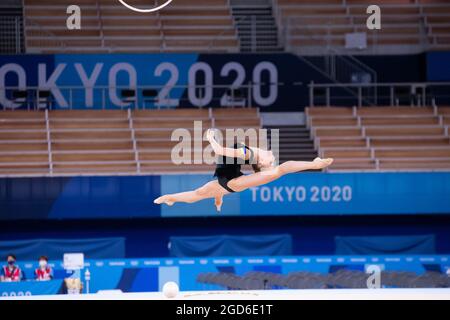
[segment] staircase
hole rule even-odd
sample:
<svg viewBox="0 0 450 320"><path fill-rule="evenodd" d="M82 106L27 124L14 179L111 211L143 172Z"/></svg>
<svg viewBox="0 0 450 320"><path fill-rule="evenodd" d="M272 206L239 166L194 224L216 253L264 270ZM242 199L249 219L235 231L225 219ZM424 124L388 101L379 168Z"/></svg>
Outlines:
<svg viewBox="0 0 450 320"><path fill-rule="evenodd" d="M271 0L230 0L232 13L240 41L240 46L241 52L278 52L283 51L283 48L279 45L277 24L273 15Z"/></svg>
<svg viewBox="0 0 450 320"><path fill-rule="evenodd" d="M303 161L311 161L318 156L316 149L315 151L314 143L310 136L310 130L305 126L292 126L266 126L265 129L279 129L280 136L279 137L279 147L280 157L279 162L282 163L290 160ZM267 131L270 133L270 130ZM270 140L270 134L269 137Z"/></svg>
<svg viewBox="0 0 450 320"><path fill-rule="evenodd" d="M4 3L0 3L0 54L19 54L25 52L24 41L23 15L21 6L11 1Z"/></svg>

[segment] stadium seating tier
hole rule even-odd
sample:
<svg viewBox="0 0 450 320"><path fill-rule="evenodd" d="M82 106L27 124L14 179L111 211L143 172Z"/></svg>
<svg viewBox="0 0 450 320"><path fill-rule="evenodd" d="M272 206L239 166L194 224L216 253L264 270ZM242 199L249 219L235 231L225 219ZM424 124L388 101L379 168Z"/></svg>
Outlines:
<svg viewBox="0 0 450 320"><path fill-rule="evenodd" d="M239 43L230 8L226 0L195 0L191 1L181 0L176 1L165 9L154 14L142 13L132 11L119 4L116 0L88 0L76 1L82 12L82 30L68 30L66 26L66 20L68 16L66 12L68 6L73 5L71 1L65 0L55 1L25 0L24 5L25 27L27 51L31 53L87 52L96 53L121 52L214 52L238 52ZM149 8L149 1L135 0L127 2L139 8Z"/></svg>
<svg viewBox="0 0 450 320"><path fill-rule="evenodd" d="M177 110L157 110L113 111L109 110L93 111L72 110L38 111L4 111L0 113L0 174L4 175L95 174L122 174L192 172L212 172L211 166L203 164L176 165L171 162L171 150L179 141L173 141L171 135L175 129L187 129L194 138L194 121L202 121L203 131L211 127L220 129L231 128L261 128L258 109L229 109L225 112L219 109L179 109ZM201 155L202 150L192 149L192 157ZM207 147L207 141L199 144Z"/></svg>
<svg viewBox="0 0 450 320"><path fill-rule="evenodd" d="M450 140L448 132L448 115L450 111L448 107L436 108L384 107L343 108L324 107L324 108L307 108L308 124L320 155L324 157L333 157L337 160L329 170L450 170Z"/></svg>

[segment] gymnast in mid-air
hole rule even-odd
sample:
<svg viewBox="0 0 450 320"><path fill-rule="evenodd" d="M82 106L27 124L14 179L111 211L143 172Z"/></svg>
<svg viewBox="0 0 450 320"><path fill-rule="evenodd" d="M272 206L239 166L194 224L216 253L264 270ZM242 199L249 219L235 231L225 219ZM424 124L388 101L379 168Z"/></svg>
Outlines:
<svg viewBox="0 0 450 320"><path fill-rule="evenodd" d="M214 175L217 179L207 183L196 190L173 194L164 195L154 200L155 204L166 204L170 206L177 202L188 203L194 203L205 199L214 198L216 209L220 212L223 201L223 196L232 193L241 192L253 187L264 185L276 180L285 175L307 170L319 170L330 166L333 162L332 158L325 159L317 158L310 162L300 161L287 161L280 165L276 165L275 158L272 151L248 146L242 143L236 143L233 148L222 147L216 140L214 130L208 129L206 136L215 154L220 158L218 159ZM254 173L245 175L241 172L241 164L249 164L252 166Z"/></svg>

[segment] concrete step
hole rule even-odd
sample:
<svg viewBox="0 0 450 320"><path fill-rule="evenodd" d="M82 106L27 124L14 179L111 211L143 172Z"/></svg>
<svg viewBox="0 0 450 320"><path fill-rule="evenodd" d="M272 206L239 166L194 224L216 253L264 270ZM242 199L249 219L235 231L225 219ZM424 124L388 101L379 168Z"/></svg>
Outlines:
<svg viewBox="0 0 450 320"><path fill-rule="evenodd" d="M280 149L280 154L290 154L303 155L316 154L316 151L313 149L304 149L306 150L298 149Z"/></svg>
<svg viewBox="0 0 450 320"><path fill-rule="evenodd" d="M280 139L296 139L294 138L303 139L310 139L310 134L308 133L280 133L279 135Z"/></svg>
<svg viewBox="0 0 450 320"><path fill-rule="evenodd" d="M301 134L296 133L294 134L280 134L279 137L286 142L295 142L293 141L304 142L309 141L313 142L313 141L309 135L309 133ZM269 135L269 138L271 138L271 135Z"/></svg>
<svg viewBox="0 0 450 320"><path fill-rule="evenodd" d="M308 153L302 154L284 153L280 153L280 159L285 161L299 159L314 159L319 155L316 153Z"/></svg>
<svg viewBox="0 0 450 320"><path fill-rule="evenodd" d="M280 163L291 160L302 161L311 161L318 156L318 154L314 147L314 142L311 138L309 129L303 125L293 125L289 126L266 126L265 129L268 129L270 140L270 129L279 129L279 143Z"/></svg>

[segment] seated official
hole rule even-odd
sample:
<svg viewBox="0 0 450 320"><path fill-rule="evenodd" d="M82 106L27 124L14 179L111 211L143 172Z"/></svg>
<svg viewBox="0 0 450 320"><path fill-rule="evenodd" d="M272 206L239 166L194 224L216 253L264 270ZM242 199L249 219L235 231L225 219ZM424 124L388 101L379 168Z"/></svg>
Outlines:
<svg viewBox="0 0 450 320"><path fill-rule="evenodd" d="M53 279L53 272L52 268L48 266L48 258L45 256L41 256L39 259L39 267L35 269L35 279L38 281L48 281Z"/></svg>
<svg viewBox="0 0 450 320"><path fill-rule="evenodd" d="M16 259L15 255L11 254L10 253L7 257L7 265L2 266L0 277L0 281L5 282L18 282L22 280L23 279L23 275L22 271L16 264Z"/></svg>

